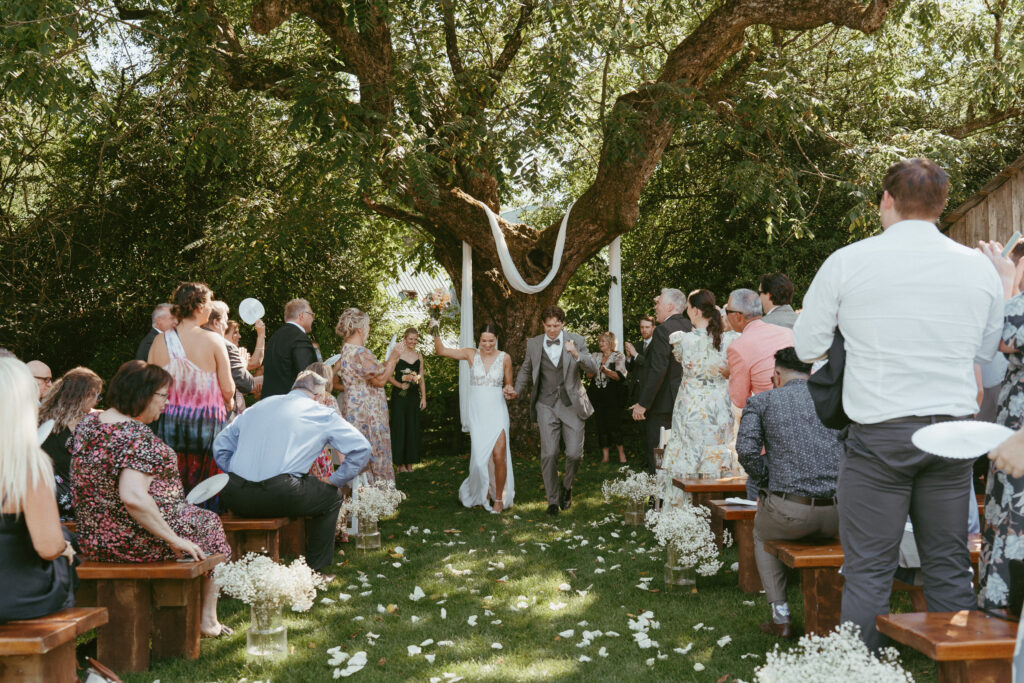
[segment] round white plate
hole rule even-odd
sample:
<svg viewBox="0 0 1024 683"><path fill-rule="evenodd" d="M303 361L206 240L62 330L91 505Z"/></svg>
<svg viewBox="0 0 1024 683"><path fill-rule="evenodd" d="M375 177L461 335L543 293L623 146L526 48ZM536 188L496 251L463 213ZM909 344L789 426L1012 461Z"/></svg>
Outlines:
<svg viewBox="0 0 1024 683"><path fill-rule="evenodd" d="M1013 430L1001 425L983 421L963 420L931 424L917 430L912 437L912 443L921 450L942 457L954 459L974 459L987 453L1014 434Z"/></svg>
<svg viewBox="0 0 1024 683"><path fill-rule="evenodd" d="M262 318L265 314L265 309L261 302L254 298L246 298L238 305L238 313L241 318L246 324L251 325Z"/></svg>
<svg viewBox="0 0 1024 683"><path fill-rule="evenodd" d="M229 480L229 476L223 472L212 476L200 482L187 494L186 499L189 504L197 505L208 500L218 494L227 484Z"/></svg>
<svg viewBox="0 0 1024 683"><path fill-rule="evenodd" d="M324 363L329 366L332 366L339 361L341 356L340 353L332 356L325 360Z"/></svg>
<svg viewBox="0 0 1024 683"><path fill-rule="evenodd" d="M46 440L51 433L55 424L54 419L49 419L40 424L37 431L38 443L40 446Z"/></svg>

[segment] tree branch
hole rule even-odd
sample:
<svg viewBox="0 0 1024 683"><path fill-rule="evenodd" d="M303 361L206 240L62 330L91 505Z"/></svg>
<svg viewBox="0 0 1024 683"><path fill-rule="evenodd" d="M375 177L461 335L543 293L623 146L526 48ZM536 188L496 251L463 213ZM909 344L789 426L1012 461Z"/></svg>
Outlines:
<svg viewBox="0 0 1024 683"><path fill-rule="evenodd" d="M981 130L1024 114L1024 109L1018 106L1013 106L1001 111L993 112L985 116L975 117L970 117L963 123L943 129L943 133L957 139L964 139Z"/></svg>
<svg viewBox="0 0 1024 683"><path fill-rule="evenodd" d="M442 0L442 12L444 25L445 41L447 55L453 74L457 79L464 71L464 66L458 46L455 18L451 0Z"/></svg>
<svg viewBox="0 0 1024 683"><path fill-rule="evenodd" d="M497 83L501 81L522 45L523 39L523 30L528 23L536 5L536 0L521 0L520 12L516 25L508 36L505 46L491 68L491 75Z"/></svg>

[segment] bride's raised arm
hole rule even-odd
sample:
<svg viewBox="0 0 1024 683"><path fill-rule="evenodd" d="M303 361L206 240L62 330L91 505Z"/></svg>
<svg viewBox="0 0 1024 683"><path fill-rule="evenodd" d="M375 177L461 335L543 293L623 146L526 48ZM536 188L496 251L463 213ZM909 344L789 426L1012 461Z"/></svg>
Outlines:
<svg viewBox="0 0 1024 683"><path fill-rule="evenodd" d="M445 346L439 333L439 326L437 320L431 320L431 329L433 336L435 353L439 356L466 361L472 363L476 350L472 348L449 348Z"/></svg>

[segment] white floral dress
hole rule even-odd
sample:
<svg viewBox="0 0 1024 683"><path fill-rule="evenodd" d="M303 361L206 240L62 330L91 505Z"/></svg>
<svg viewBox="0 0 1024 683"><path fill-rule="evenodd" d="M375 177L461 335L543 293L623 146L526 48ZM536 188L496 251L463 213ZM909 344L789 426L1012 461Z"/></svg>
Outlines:
<svg viewBox="0 0 1024 683"><path fill-rule="evenodd" d="M708 473L718 476L730 467L735 440L734 417L728 391L728 381L722 374L722 367L728 365L726 349L738 335L733 332L723 332L720 349L715 348L710 334L700 328L686 333L678 332L672 334L669 339L675 357L682 364L683 373L672 416L672 433L666 446L659 481L662 498L666 507L682 504L686 499L686 494L672 485L672 478L694 473Z"/></svg>

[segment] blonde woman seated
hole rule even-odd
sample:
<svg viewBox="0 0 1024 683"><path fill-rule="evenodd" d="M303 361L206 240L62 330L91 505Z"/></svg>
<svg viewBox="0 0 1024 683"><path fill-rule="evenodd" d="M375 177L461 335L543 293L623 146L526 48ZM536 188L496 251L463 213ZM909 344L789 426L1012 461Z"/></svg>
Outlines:
<svg viewBox="0 0 1024 683"><path fill-rule="evenodd" d="M483 326L478 337L479 349L467 348L452 349L445 347L438 332L437 321L431 321L436 355L468 362L471 368L470 396L468 401L471 444L471 456L468 476L459 488L459 499L465 507L481 506L495 514L512 505L514 497L514 482L509 441L509 420L505 397L514 397L511 357L498 349L497 327L489 324Z"/></svg>
<svg viewBox="0 0 1024 683"><path fill-rule="evenodd" d="M0 623L11 620L37 618L73 606L77 579L73 567L75 553L60 524L54 489L54 476L49 457L38 445L36 424L39 393L38 385L28 367L14 357L0 356L0 501L0 579L8 589L0 592Z"/></svg>

